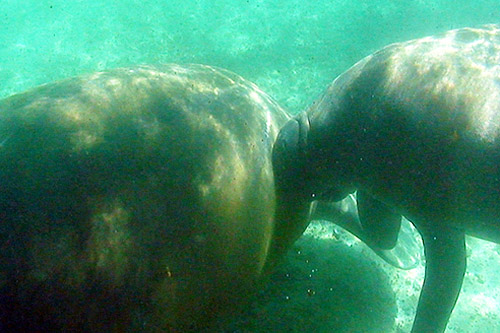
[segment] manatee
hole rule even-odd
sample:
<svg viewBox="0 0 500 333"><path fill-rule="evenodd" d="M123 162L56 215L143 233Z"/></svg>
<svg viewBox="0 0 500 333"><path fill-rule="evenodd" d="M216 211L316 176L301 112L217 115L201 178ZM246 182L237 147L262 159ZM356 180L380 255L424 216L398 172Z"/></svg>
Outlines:
<svg viewBox="0 0 500 333"><path fill-rule="evenodd" d="M440 35L390 45L363 59L333 81L324 94L307 110L288 122L282 129L274 146L273 159L277 192L280 200L294 200L299 206L314 199L337 201L356 191L360 224L371 243L383 249L390 249L396 243L402 215L411 221L422 236L426 261L425 277L412 330L416 332L439 332L444 331L458 297L466 268L465 234L496 242L500 241L500 53L500 30L495 24L483 27L452 30Z"/></svg>
<svg viewBox="0 0 500 333"><path fill-rule="evenodd" d="M81 331L181 331L202 329L223 313L230 312L255 288L279 251L270 251L272 237L280 231L274 227L276 210L271 154L272 145L279 129L289 117L283 109L253 84L230 72L203 65L171 65L115 69L44 85L0 101L0 325L3 330L32 331L40 330ZM286 249L277 238L272 244L278 249ZM295 221L287 212L287 221Z"/></svg>

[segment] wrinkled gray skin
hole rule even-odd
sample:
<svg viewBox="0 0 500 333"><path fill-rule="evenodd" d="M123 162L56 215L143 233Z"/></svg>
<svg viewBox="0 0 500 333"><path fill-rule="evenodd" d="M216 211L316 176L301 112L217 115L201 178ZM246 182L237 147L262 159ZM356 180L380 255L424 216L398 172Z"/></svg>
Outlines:
<svg viewBox="0 0 500 333"><path fill-rule="evenodd" d="M365 232L378 247L389 249L395 244L402 215L412 221L423 238L426 260L426 273L412 332L437 332L444 331L459 294L466 266L464 233L496 242L500 240L500 81L500 32L496 26L487 26L481 29L457 29L437 37L431 37L391 45L365 58L336 79L321 98L308 110L286 124L280 133L274 147L273 158L278 191L283 199L293 198L298 201L317 199L340 200L356 189L360 220Z"/></svg>

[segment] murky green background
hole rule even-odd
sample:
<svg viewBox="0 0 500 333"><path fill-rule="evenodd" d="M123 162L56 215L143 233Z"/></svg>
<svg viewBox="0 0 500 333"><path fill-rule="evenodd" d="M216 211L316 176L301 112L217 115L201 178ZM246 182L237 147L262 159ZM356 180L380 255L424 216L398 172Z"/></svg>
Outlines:
<svg viewBox="0 0 500 333"><path fill-rule="evenodd" d="M294 113L308 105L332 79L364 56L389 43L415 38L458 27L497 22L500 18L500 0L475 1L467 0L353 0L325 1L284 0L280 1L260 0L173 1L123 0L94 1L1 0L0 5L0 97L43 83L95 70L141 63L176 62L195 62L219 66L232 70L256 83Z"/></svg>
<svg viewBox="0 0 500 333"><path fill-rule="evenodd" d="M292 112L296 113L308 106L334 78L364 56L389 43L420 37L454 28L500 22L500 0L473 1L469 0L338 0L288 0L158 1L2 0L0 4L0 98L40 84L66 77L98 70L135 64L168 62L209 64L229 69L256 83ZM381 261L353 239L343 242L331 236L332 228L314 225L291 252L285 263L274 276L271 286L243 316L224 326L220 330L248 332L289 331L342 332L373 332L408 331L422 279L423 267L406 272L396 270ZM489 332L500 331L499 287L497 283L500 264L498 245L471 240L469 244L469 268L460 299L449 326L449 332Z"/></svg>

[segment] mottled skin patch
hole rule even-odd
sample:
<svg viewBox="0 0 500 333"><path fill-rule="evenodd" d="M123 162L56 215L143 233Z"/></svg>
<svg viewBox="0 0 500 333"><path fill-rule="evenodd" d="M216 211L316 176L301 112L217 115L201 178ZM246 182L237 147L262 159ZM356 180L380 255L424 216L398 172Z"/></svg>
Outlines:
<svg viewBox="0 0 500 333"><path fill-rule="evenodd" d="M445 34L391 45L362 60L335 80L320 99L307 111L285 125L276 142L273 158L278 191L286 198L293 197L299 202L308 201L311 197L338 200L357 189L359 215L366 234L381 248L391 248L396 241L401 215L412 221L421 234L424 242L426 259L426 274L413 328L413 332L438 332L444 330L457 299L465 271L465 233L500 242L500 29L492 25L479 29L466 28L450 31Z"/></svg>
<svg viewBox="0 0 500 333"><path fill-rule="evenodd" d="M0 325L2 329L37 330L129 331L186 330L203 328L210 320L226 311L233 311L261 279L265 265L272 266L269 257L277 258L283 250L270 252L275 220L275 197L271 158L271 147L279 128L288 118L285 112L257 87L232 73L202 65L163 65L115 69L45 85L0 101ZM276 248L283 249L279 236L273 241Z"/></svg>

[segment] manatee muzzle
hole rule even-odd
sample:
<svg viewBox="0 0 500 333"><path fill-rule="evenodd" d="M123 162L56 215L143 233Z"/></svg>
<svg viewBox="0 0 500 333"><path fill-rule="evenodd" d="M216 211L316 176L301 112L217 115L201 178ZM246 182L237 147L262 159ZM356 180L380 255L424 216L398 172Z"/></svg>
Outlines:
<svg viewBox="0 0 500 333"><path fill-rule="evenodd" d="M307 137L310 127L307 115L304 111L296 117L288 121L280 131L273 148L273 154L272 159L276 182L278 190L285 191L292 191L296 194L302 192L305 178L306 156Z"/></svg>

